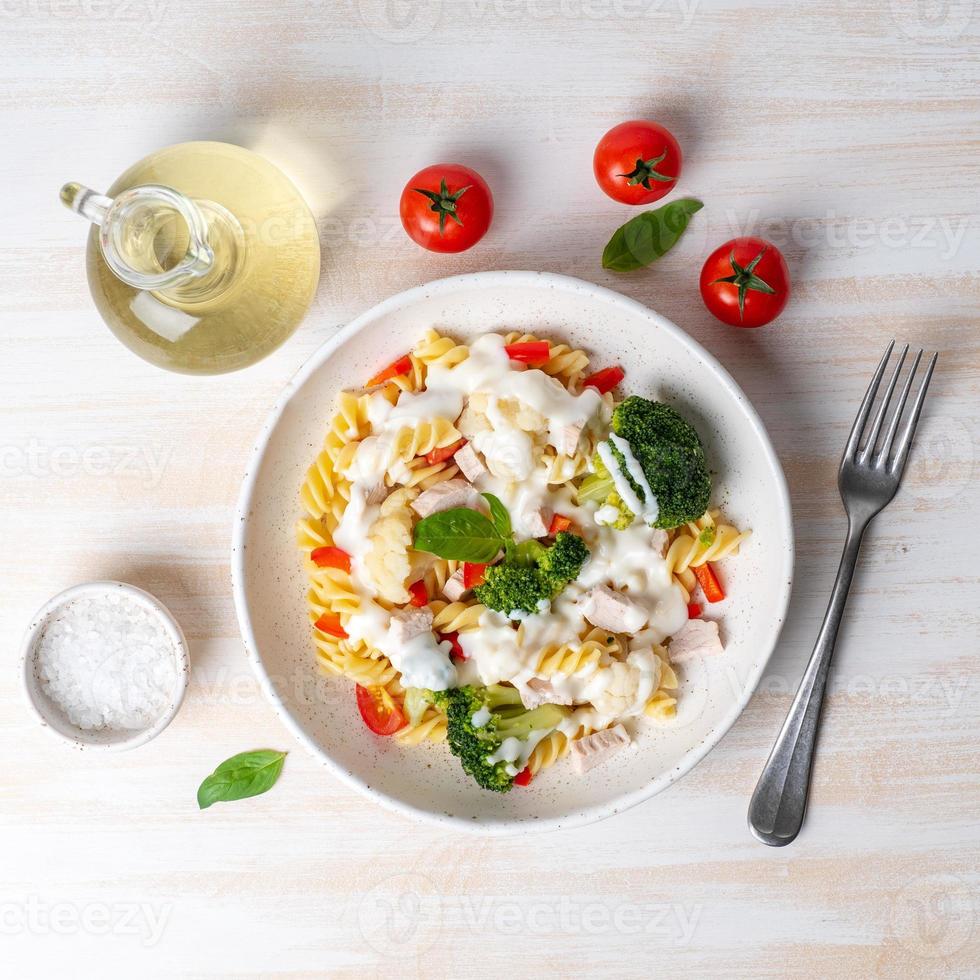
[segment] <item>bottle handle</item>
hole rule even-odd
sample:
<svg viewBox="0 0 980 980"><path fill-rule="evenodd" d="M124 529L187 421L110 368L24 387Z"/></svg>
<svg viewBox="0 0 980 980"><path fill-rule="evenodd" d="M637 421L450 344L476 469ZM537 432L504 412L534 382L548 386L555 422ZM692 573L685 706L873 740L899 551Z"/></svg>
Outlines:
<svg viewBox="0 0 980 980"><path fill-rule="evenodd" d="M204 276L214 265L214 254L209 242L208 224L195 202L174 189L163 185L144 185L127 190L112 198L72 181L62 187L60 197L65 205L99 227L100 246L107 265L118 278L137 289L146 290L161 290ZM154 233L154 222L159 223L162 218L186 228L186 249L179 261L166 269L156 261L151 250L134 250L130 243L141 236Z"/></svg>

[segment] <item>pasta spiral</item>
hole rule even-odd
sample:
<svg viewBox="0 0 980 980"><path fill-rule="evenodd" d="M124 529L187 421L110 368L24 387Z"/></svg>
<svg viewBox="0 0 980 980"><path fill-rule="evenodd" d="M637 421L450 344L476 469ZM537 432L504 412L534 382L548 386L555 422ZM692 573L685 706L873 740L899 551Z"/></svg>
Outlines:
<svg viewBox="0 0 980 980"><path fill-rule="evenodd" d="M305 551L326 543L328 536L334 532L341 519L347 503L348 485L337 473L333 460L327 451L322 451L307 472L300 494L303 506L309 516L309 520L301 521L297 529L298 542Z"/></svg>
<svg viewBox="0 0 980 980"><path fill-rule="evenodd" d="M549 767L565 756L569 750L569 740L563 733L556 731L548 735L537 744L528 759L527 766L532 776L536 776L541 770Z"/></svg>
<svg viewBox="0 0 980 980"><path fill-rule="evenodd" d="M436 365L447 368L454 367L469 357L469 348L464 345L459 345L451 338L441 335L435 329L430 329L424 334L423 339L413 352L414 356L423 364L427 366Z"/></svg>
<svg viewBox="0 0 980 980"><path fill-rule="evenodd" d="M421 456L407 463L405 470L399 473L401 486L416 487L420 490L426 490L439 483L456 477L459 473L459 467L450 460L432 464L428 463L424 457Z"/></svg>
<svg viewBox="0 0 980 980"><path fill-rule="evenodd" d="M394 735L394 739L402 746L415 746L427 741L439 743L446 740L447 732L447 720L445 715L434 707L429 706L419 721L415 724L408 723Z"/></svg>
<svg viewBox="0 0 980 980"><path fill-rule="evenodd" d="M669 661L666 649L659 646L654 649L661 661L661 674L659 687L647 702L644 711L646 717L659 721L668 721L676 716L676 710L677 700L676 695L669 692L676 692L679 682L675 672Z"/></svg>
<svg viewBox="0 0 980 980"><path fill-rule="evenodd" d="M476 629L479 625L480 618L487 608L478 602L469 603L457 602L448 603L442 600L434 599L429 604L434 615L433 625L434 629L441 633L461 632Z"/></svg>
<svg viewBox="0 0 980 980"><path fill-rule="evenodd" d="M393 405L398 398L398 389L386 387L377 391L342 391L337 394L336 409L328 424L328 431L324 443L325 451L334 461L347 444L361 440L371 433L371 407L380 398Z"/></svg>
<svg viewBox="0 0 980 980"><path fill-rule="evenodd" d="M688 523L670 532L671 538L665 560L677 583L684 591L688 599L696 584L696 578L691 570L707 562L716 562L737 553L741 543L749 537L751 531L741 531L730 525L717 522L719 514L718 510L710 510L695 522Z"/></svg>
<svg viewBox="0 0 980 980"><path fill-rule="evenodd" d="M535 670L539 676L550 677L556 674L568 675L596 669L608 657L607 646L602 642L591 639L578 643L547 646L538 654Z"/></svg>
<svg viewBox="0 0 980 980"><path fill-rule="evenodd" d="M542 457L542 465L547 474L546 478L548 485L561 485L583 476L589 472L589 456L577 451L572 457L556 453L553 448L547 446Z"/></svg>

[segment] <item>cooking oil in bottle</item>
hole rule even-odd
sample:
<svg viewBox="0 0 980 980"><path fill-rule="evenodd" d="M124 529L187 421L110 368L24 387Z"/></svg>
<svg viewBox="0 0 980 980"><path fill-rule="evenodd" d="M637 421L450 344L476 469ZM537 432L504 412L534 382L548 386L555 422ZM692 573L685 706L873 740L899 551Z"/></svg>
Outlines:
<svg viewBox="0 0 980 980"><path fill-rule="evenodd" d="M319 276L320 256L316 225L309 208L291 181L272 163L244 148L220 142L189 142L163 149L129 168L103 196L73 182L62 187L62 202L93 222L87 250L88 283L99 312L116 336L139 356L165 369L192 374L217 374L247 367L273 351L295 331L313 300Z"/></svg>

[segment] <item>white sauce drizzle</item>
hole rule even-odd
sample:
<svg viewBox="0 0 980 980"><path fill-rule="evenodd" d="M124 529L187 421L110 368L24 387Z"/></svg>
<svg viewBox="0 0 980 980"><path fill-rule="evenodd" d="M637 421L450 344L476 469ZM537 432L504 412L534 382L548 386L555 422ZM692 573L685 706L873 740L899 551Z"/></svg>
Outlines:
<svg viewBox="0 0 980 980"><path fill-rule="evenodd" d="M624 473L620 469L619 463L613 453L609 442L600 442L597 447L598 454L611 477L616 491L626 507L634 514L634 519L641 512L643 504Z"/></svg>
<svg viewBox="0 0 980 980"><path fill-rule="evenodd" d="M505 738L495 752L486 757L490 766L502 761L506 762L505 770L510 776L514 776L524 769L533 751L542 740L550 735L555 729L539 729L531 733L527 739L512 737Z"/></svg>
<svg viewBox="0 0 980 980"><path fill-rule="evenodd" d="M607 504L602 506L595 512L594 519L597 524L603 526L607 526L614 525L619 518L620 514L619 510L613 505Z"/></svg>
<svg viewBox="0 0 980 980"><path fill-rule="evenodd" d="M648 524L654 523L659 515L659 504L649 484L641 465L635 457L628 442L612 432L608 439L622 455L624 459L628 473L634 483L639 486L645 496L639 511L633 511L643 518L644 522Z"/></svg>
<svg viewBox="0 0 980 980"><path fill-rule="evenodd" d="M492 712L485 706L476 711L472 716L471 721L474 728L481 728L486 726L492 717Z"/></svg>

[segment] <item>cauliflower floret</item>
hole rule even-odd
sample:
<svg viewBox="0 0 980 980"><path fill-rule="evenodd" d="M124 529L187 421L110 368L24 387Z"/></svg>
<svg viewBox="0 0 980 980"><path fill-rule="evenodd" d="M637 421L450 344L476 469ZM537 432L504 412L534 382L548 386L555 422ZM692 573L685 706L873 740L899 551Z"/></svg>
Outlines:
<svg viewBox="0 0 980 980"><path fill-rule="evenodd" d="M599 714L607 718L627 718L640 714L649 699L659 687L662 667L660 660L652 650L640 650L630 653L625 662L615 661L597 673L588 699Z"/></svg>
<svg viewBox="0 0 980 980"><path fill-rule="evenodd" d="M480 433L492 430L491 423L485 412L488 401L487 396L476 393L469 397L467 404L457 422L456 426L463 436L471 441Z"/></svg>
<svg viewBox="0 0 980 980"><path fill-rule="evenodd" d="M372 523L368 533L370 547L364 557L365 570L376 590L378 595L392 603L401 604L408 602L410 597L405 586L412 572L409 550L412 544L412 519L407 505L418 494L415 489L403 488L392 493L381 505L378 518Z"/></svg>
<svg viewBox="0 0 980 980"><path fill-rule="evenodd" d="M488 469L496 477L510 481L523 481L530 477L534 464L533 442L527 434L516 428L509 427L478 433L473 440L473 446L483 454Z"/></svg>
<svg viewBox="0 0 980 980"><path fill-rule="evenodd" d="M537 410L515 398L506 398L497 400L496 407L498 414L511 425L525 432L532 433L540 433L547 432L548 424L546 419Z"/></svg>
<svg viewBox="0 0 980 980"><path fill-rule="evenodd" d="M515 398L498 398L490 393L477 392L470 395L465 408L457 423L458 430L472 443L473 448L484 455L487 469L496 477L510 481L527 480L532 472L539 442L547 435L548 421L532 407Z"/></svg>

